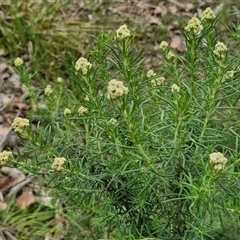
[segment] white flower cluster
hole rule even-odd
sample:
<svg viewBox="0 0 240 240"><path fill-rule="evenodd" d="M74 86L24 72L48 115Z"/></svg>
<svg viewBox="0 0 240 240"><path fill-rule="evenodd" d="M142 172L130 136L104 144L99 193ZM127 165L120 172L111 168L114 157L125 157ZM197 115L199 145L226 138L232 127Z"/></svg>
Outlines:
<svg viewBox="0 0 240 240"><path fill-rule="evenodd" d="M193 17L188 23L188 24L185 28L186 31L190 32L192 31L193 33L197 35L198 34L202 31L203 27L201 24L201 22L197 17Z"/></svg>
<svg viewBox="0 0 240 240"><path fill-rule="evenodd" d="M75 65L75 69L78 71L81 70L84 76L85 75L86 75L88 71L92 66L93 65L89 62L88 61L88 60L82 57L78 59Z"/></svg>
<svg viewBox="0 0 240 240"><path fill-rule="evenodd" d="M171 88L172 93L179 93L180 92L180 88L177 84L173 84Z"/></svg>
<svg viewBox="0 0 240 240"><path fill-rule="evenodd" d="M63 165L65 164L66 160L66 159L62 157L63 158L59 157L56 157L55 159L54 157L54 161L51 167L54 169L57 169L55 170L60 171L64 169Z"/></svg>
<svg viewBox="0 0 240 240"><path fill-rule="evenodd" d="M216 45L215 46L215 51L214 49L213 53L220 58L223 58L225 53L226 53L228 49L227 48L225 44L219 41L218 41Z"/></svg>
<svg viewBox="0 0 240 240"><path fill-rule="evenodd" d="M84 99L85 101L89 101L89 96L87 94Z"/></svg>
<svg viewBox="0 0 240 240"><path fill-rule="evenodd" d="M169 60L173 60L177 57L176 56L172 51L169 51L167 55L167 59Z"/></svg>
<svg viewBox="0 0 240 240"><path fill-rule="evenodd" d="M62 83L63 81L64 80L60 77L58 77L57 80L58 83Z"/></svg>
<svg viewBox="0 0 240 240"><path fill-rule="evenodd" d="M51 85L47 85L47 86L44 91L44 94L47 96L51 95L53 91L52 88L52 86Z"/></svg>
<svg viewBox="0 0 240 240"><path fill-rule="evenodd" d="M223 170L228 160L222 153L218 152L213 152L215 153L210 154L210 162L214 169L214 170L218 171Z"/></svg>
<svg viewBox="0 0 240 240"><path fill-rule="evenodd" d="M232 71L227 71L225 75L226 80L227 79L229 79L233 78L235 71L231 70Z"/></svg>
<svg viewBox="0 0 240 240"><path fill-rule="evenodd" d="M149 70L147 73L147 78L150 78L156 75L156 72L155 74L153 70Z"/></svg>
<svg viewBox="0 0 240 240"><path fill-rule="evenodd" d="M210 7L207 8L203 11L201 21L211 20L216 18L216 17L212 11Z"/></svg>
<svg viewBox="0 0 240 240"><path fill-rule="evenodd" d="M156 78L152 80L151 81L152 86L159 86L163 84L165 80L165 78L163 77L160 77ZM149 70L147 73L147 77L150 78L156 75L153 70Z"/></svg>
<svg viewBox="0 0 240 240"><path fill-rule="evenodd" d="M116 31L117 35L117 39L123 39L130 36L131 33L126 24L125 24L121 26L120 26L118 30Z"/></svg>
<svg viewBox="0 0 240 240"><path fill-rule="evenodd" d="M160 44L159 48L163 51L166 51L169 47L168 43L166 41L162 41Z"/></svg>
<svg viewBox="0 0 240 240"><path fill-rule="evenodd" d="M151 82L152 86L159 86L164 84L165 80L165 78L163 77L159 77L157 78L152 80Z"/></svg>
<svg viewBox="0 0 240 240"><path fill-rule="evenodd" d="M112 79L109 83L107 88L108 92L108 98L115 99L124 95L125 94L127 94L129 90L128 89L128 88L124 86L123 82L115 79Z"/></svg>
<svg viewBox="0 0 240 240"><path fill-rule="evenodd" d="M17 67L21 67L19 66L23 65L23 60L21 58L17 57L14 61L14 65Z"/></svg>
<svg viewBox="0 0 240 240"><path fill-rule="evenodd" d="M117 120L115 118L111 118L108 123L111 125L116 125L117 124Z"/></svg>
<svg viewBox="0 0 240 240"><path fill-rule="evenodd" d="M71 110L69 108L65 108L64 110L64 114L65 118L66 116L71 114Z"/></svg>
<svg viewBox="0 0 240 240"><path fill-rule="evenodd" d="M80 109L79 107L78 112L79 116L83 116L87 114L88 113L88 109L82 106L80 106Z"/></svg>
<svg viewBox="0 0 240 240"><path fill-rule="evenodd" d="M2 151L4 152L0 152L0 166L5 165L9 159L13 158L13 156L12 152L8 151Z"/></svg>
<svg viewBox="0 0 240 240"><path fill-rule="evenodd" d="M12 124L12 127L16 133L18 133L23 134L28 127L29 129L30 125L29 120L25 118L24 118L19 117L15 118Z"/></svg>
<svg viewBox="0 0 240 240"><path fill-rule="evenodd" d="M185 28L186 31L188 32L192 32L196 35L197 35L201 32L203 28L202 23L206 22L207 21L215 19L216 17L210 7L208 7L203 11L201 21L196 17L192 17L192 18L188 23L188 24Z"/></svg>

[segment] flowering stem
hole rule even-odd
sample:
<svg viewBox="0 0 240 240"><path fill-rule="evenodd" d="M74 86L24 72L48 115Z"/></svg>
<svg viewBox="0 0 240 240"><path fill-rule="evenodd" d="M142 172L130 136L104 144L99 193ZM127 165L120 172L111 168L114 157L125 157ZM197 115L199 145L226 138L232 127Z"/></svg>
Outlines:
<svg viewBox="0 0 240 240"><path fill-rule="evenodd" d="M86 147L86 151L87 153L89 146L88 148L89 144L89 135L90 137L89 132L89 125L87 121L88 120L83 119L84 124L85 128L85 135Z"/></svg>
<svg viewBox="0 0 240 240"><path fill-rule="evenodd" d="M203 140L204 135L207 129L208 124L210 119L212 115L215 110L215 106L216 106L215 102L216 100L216 96L218 92L220 87L221 87L221 81L222 77L221 76L222 72L221 68L219 68L218 73L218 78L216 80L214 85L210 96L210 100L207 111L206 117L205 117L201 133L199 137L199 143L201 144ZM198 151L199 145L197 145L195 153L196 152Z"/></svg>
<svg viewBox="0 0 240 240"><path fill-rule="evenodd" d="M132 127L133 127L132 123L130 122L129 121L129 116L126 110L124 109L121 110L122 114L124 117L126 121L128 130L130 133L131 134L134 146L138 149L139 153L141 154L143 158L143 162L149 167L151 168L152 172L156 174L159 178L160 176L161 181L166 182L164 183L168 184L166 180L161 176L152 163L152 159L148 156L142 145L136 136L140 135L139 134L133 131Z"/></svg>
<svg viewBox="0 0 240 240"><path fill-rule="evenodd" d="M27 69L26 71L25 67L21 67L19 71L20 71L21 78L24 85L27 87L30 99L33 104L38 104L38 101L35 93L33 89L32 82L31 84L31 79L34 75L34 74L32 75L28 74Z"/></svg>
<svg viewBox="0 0 240 240"><path fill-rule="evenodd" d="M57 97L58 97L56 101L56 104L54 110L54 115L53 113L54 117L55 120L58 114L60 104L62 100L63 92L63 88L61 84L59 94Z"/></svg>

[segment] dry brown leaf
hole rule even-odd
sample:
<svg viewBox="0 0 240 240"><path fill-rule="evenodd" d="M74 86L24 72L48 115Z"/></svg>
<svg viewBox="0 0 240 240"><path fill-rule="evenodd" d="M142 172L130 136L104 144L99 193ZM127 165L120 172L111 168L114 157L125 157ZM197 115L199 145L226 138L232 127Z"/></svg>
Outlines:
<svg viewBox="0 0 240 240"><path fill-rule="evenodd" d="M5 53L4 49L0 49L0 57L4 56L5 54L6 56L6 51Z"/></svg>
<svg viewBox="0 0 240 240"><path fill-rule="evenodd" d="M185 9L185 4L183 3L178 2L180 1L174 0L169 0L167 1L173 4L182 9Z"/></svg>
<svg viewBox="0 0 240 240"><path fill-rule="evenodd" d="M0 192L0 202L3 202L4 200L2 192Z"/></svg>
<svg viewBox="0 0 240 240"><path fill-rule="evenodd" d="M7 203L4 202L4 198L2 192L0 192L0 211L2 211L6 209L7 207Z"/></svg>
<svg viewBox="0 0 240 240"><path fill-rule="evenodd" d="M10 97L8 93L8 95L3 93L0 93L0 107L2 111L6 106L7 106L11 105L13 101L13 95L11 96Z"/></svg>
<svg viewBox="0 0 240 240"><path fill-rule="evenodd" d="M176 49L180 52L183 52L186 48L186 46L181 37L177 35L174 35L171 39L170 46L171 48Z"/></svg>
<svg viewBox="0 0 240 240"><path fill-rule="evenodd" d="M122 4L120 5L116 8L110 8L114 14L115 13L121 14L122 12L126 12L127 10L127 5L126 4Z"/></svg>
<svg viewBox="0 0 240 240"><path fill-rule="evenodd" d="M2 187L2 191L4 192L8 189L20 182L24 180L25 179L25 175L20 171L15 168L6 167L2 167L1 170L1 171L5 177L3 183L5 184Z"/></svg>
<svg viewBox="0 0 240 240"><path fill-rule="evenodd" d="M160 18L151 16L149 18L149 22L152 24L162 25L161 20L160 22Z"/></svg>
<svg viewBox="0 0 240 240"><path fill-rule="evenodd" d="M2 211L6 210L8 205L6 204L8 203L2 202L0 200L0 211Z"/></svg>
<svg viewBox="0 0 240 240"><path fill-rule="evenodd" d="M193 3L187 3L186 6L186 11L189 11L193 9L194 7Z"/></svg>
<svg viewBox="0 0 240 240"><path fill-rule="evenodd" d="M25 176L24 173L15 168L6 167L2 167L1 170L1 172L8 176L12 178L18 179L22 179L21 182L24 178L25 180Z"/></svg>
<svg viewBox="0 0 240 240"><path fill-rule="evenodd" d="M35 202L35 198L34 194L30 191L25 191L27 192L23 192L21 196L16 199L18 200L16 200L20 207L20 209L24 209L30 205L31 204Z"/></svg>
<svg viewBox="0 0 240 240"><path fill-rule="evenodd" d="M12 180L11 180L6 176L0 174L0 190L4 188L2 187L4 187L9 184Z"/></svg>
<svg viewBox="0 0 240 240"><path fill-rule="evenodd" d="M169 6L168 9L170 13L175 14L177 13L178 9L176 6L172 5L173 6Z"/></svg>
<svg viewBox="0 0 240 240"><path fill-rule="evenodd" d="M4 127L0 126L0 139L3 135L4 137L9 131L9 127Z"/></svg>
<svg viewBox="0 0 240 240"><path fill-rule="evenodd" d="M213 11L215 15L219 14L224 8L225 4L223 2L221 3L214 8Z"/></svg>
<svg viewBox="0 0 240 240"><path fill-rule="evenodd" d="M21 139L19 137L15 132L11 131L5 144L5 148L8 147L12 149L17 146L20 146L22 143Z"/></svg>
<svg viewBox="0 0 240 240"><path fill-rule="evenodd" d="M18 102L20 103L15 103L14 106L15 106L20 110L26 110L28 107L28 105L24 103Z"/></svg>
<svg viewBox="0 0 240 240"><path fill-rule="evenodd" d="M165 7L167 6L165 6L161 4L157 6L156 7L154 11L154 14L157 15L161 14L161 16L163 16L167 14L168 12L167 8Z"/></svg>

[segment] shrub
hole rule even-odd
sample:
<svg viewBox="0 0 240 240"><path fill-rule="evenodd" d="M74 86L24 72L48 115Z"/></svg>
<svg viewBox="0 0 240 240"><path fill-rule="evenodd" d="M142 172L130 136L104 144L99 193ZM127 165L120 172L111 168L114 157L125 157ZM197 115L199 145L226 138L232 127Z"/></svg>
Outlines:
<svg viewBox="0 0 240 240"><path fill-rule="evenodd" d="M141 50L137 56L132 51L135 35L124 24L115 32L102 32L94 41L93 49L89 53L88 59L81 57L71 69L69 84L64 78L46 86L44 98L46 102L46 108L38 106L38 115L39 121L36 134L29 129L22 135L29 141L26 145L26 154L18 164L28 172L36 174L47 173L51 178L49 183L69 206L76 211L77 221L88 222L88 227L96 228L96 238L105 232L109 238L126 239L137 239L148 237L159 239L212 239L216 236L220 237L226 230L229 223L239 227L240 202L239 159L239 122L237 117L239 113L239 53L238 48L239 38L235 37L233 41L223 42L215 31L216 18L208 8L201 20L195 17L190 20L183 33L186 44L186 49L183 55L179 55L165 42L160 43L159 52L164 60L164 65L155 70L144 70L141 65L143 59ZM17 66L21 74L26 74L25 66Z"/></svg>

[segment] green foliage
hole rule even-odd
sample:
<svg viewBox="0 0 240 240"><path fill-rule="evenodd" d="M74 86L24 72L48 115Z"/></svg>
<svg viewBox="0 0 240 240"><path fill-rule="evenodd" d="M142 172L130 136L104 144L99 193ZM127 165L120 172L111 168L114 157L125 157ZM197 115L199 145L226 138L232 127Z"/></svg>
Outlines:
<svg viewBox="0 0 240 240"><path fill-rule="evenodd" d="M11 233L17 235L17 239L23 239L27 240L34 239L40 239L48 233L57 231L53 229L55 218L56 213L53 207L41 206L40 207L32 206L29 209L21 210L17 208L13 201L8 201L8 208L3 211L5 212L0 214L0 225L1 229L0 231L0 235L2 239L8 239L9 235L5 235L5 230Z"/></svg>
<svg viewBox="0 0 240 240"><path fill-rule="evenodd" d="M51 178L48 185L56 189L57 194L71 206L75 214L74 218L78 226L82 223L96 230L94 237L98 238L105 234L107 238L126 239L219 239L224 234L225 238L233 239L238 236L240 207L239 154L239 124L236 120L239 113L239 53L238 48L239 38L225 44L220 43L215 29L216 19L201 21L203 29L197 33L194 24L183 32L187 48L182 57L166 46L159 50L165 63L156 73L143 71L141 63L143 59L141 50L138 55L133 54L135 33L130 35L125 31L122 38L112 32L102 32L98 38L94 38L94 47L89 53L89 60L83 59L80 68L76 67L71 70L70 89L66 82L56 82L52 84L52 92L45 92L46 108L38 108L39 118L46 119L47 126L40 121L36 133L27 130L28 143L26 147L27 155L18 164L28 172L36 174L48 173ZM230 222L236 231L231 232L227 227ZM211 153L218 153L219 158L214 160ZM20 67L20 74L27 70ZM71 111L63 113L66 108Z"/></svg>

